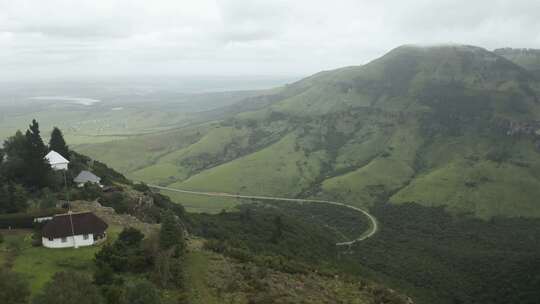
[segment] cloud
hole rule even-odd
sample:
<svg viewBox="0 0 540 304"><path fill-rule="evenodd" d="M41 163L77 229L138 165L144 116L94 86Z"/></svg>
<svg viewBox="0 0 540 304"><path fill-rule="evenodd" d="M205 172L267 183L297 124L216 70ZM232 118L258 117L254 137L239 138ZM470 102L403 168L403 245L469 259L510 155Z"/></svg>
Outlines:
<svg viewBox="0 0 540 304"><path fill-rule="evenodd" d="M532 0L479 0L475 1L455 0L430 1L426 0L383 0L379 1L353 0L324 1L320 0L200 0L196 1L180 0L47 0L0 0L0 79L90 75L177 74L247 75L252 74L305 75L325 69L362 64L401 44L463 43L492 48L508 46L540 48L540 2Z"/></svg>

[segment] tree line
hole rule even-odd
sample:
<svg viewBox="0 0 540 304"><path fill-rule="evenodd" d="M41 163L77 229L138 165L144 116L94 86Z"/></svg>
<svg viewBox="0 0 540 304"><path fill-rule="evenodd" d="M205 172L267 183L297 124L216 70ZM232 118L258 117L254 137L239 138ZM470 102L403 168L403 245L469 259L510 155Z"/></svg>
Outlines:
<svg viewBox="0 0 540 304"><path fill-rule="evenodd" d="M2 149L0 149L0 213L13 213L25 211L28 207L27 202L30 195L46 188L51 189L59 189L63 182L62 177L55 173L45 158L46 154L52 150L56 151L69 160L71 156L69 148L65 141L61 130L56 127L52 131L48 145L45 144L41 136L41 132L37 121L33 120L29 126L25 133L18 131L12 136L5 140Z"/></svg>

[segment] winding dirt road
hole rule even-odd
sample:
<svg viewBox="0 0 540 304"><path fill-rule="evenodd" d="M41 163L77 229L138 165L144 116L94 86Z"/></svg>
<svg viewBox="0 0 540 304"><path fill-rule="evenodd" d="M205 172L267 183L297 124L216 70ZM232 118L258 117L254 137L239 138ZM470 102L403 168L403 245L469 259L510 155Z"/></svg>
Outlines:
<svg viewBox="0 0 540 304"><path fill-rule="evenodd" d="M322 200L303 199L287 198L265 196L243 195L218 192L205 192L184 190L156 185L148 184L149 187L156 189L196 195L215 197L223 197L245 199L250 199L266 201L286 201L304 203L320 203L348 208L355 211L360 212L366 216L370 223L370 228L354 240L344 242L336 243L337 246L348 246L365 240L373 236L378 232L379 228L376 218L367 211L363 209L337 202Z"/></svg>

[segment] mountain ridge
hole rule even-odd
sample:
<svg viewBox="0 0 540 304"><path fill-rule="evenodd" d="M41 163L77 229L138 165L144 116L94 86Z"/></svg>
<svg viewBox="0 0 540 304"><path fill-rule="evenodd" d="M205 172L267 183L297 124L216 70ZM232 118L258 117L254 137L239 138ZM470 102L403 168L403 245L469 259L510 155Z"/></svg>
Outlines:
<svg viewBox="0 0 540 304"><path fill-rule="evenodd" d="M402 46L367 64L321 72L289 85L274 90L262 105L244 110L240 107L225 119L201 131L199 152L189 155L173 152L128 174L135 178L188 189L252 194L305 196L349 201L358 206L368 207L386 201L396 204L414 202L429 206L445 206L454 213L472 213L479 217L506 216L525 216L540 217L540 211L534 203L540 184L540 177L536 172L540 165L538 150L537 123L540 117L540 107L538 103L539 81L524 68L497 54L475 46L438 46L432 47ZM91 145L82 151L115 165L114 156L93 154ZM221 143L205 153L205 142L214 142L219 137ZM115 151L115 142L101 145ZM261 145L267 138L275 138L267 145ZM227 127L230 137L220 136Z"/></svg>

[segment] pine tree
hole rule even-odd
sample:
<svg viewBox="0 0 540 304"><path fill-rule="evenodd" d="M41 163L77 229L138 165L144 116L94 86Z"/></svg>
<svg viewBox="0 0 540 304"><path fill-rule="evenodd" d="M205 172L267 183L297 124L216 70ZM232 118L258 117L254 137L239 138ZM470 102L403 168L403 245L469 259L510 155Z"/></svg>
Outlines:
<svg viewBox="0 0 540 304"><path fill-rule="evenodd" d="M47 184L49 175L51 171L50 166L44 158L48 150L43 141L40 135L39 125L37 121L34 119L25 134L26 140L26 155L23 155L26 169L25 172L25 179L28 186L35 187L42 187Z"/></svg>
<svg viewBox="0 0 540 304"><path fill-rule="evenodd" d="M5 155L0 174L1 174L6 181L10 181L23 182L25 177L26 166L24 158L27 153L26 151L27 147L26 138L21 131L17 131L15 134L4 141L4 153Z"/></svg>
<svg viewBox="0 0 540 304"><path fill-rule="evenodd" d="M62 132L58 127L54 127L52 132L51 135L49 143L49 149L57 152L64 157L69 160L70 159L70 155L69 148L66 143L63 136Z"/></svg>
<svg viewBox="0 0 540 304"><path fill-rule="evenodd" d="M29 126L29 128L26 132L27 145L30 149L29 153L33 154L36 158L39 156L41 160L47 154L47 148L44 143L40 135L39 124L34 118Z"/></svg>
<svg viewBox="0 0 540 304"><path fill-rule="evenodd" d="M185 243L183 229L178 221L174 215L170 211L166 211L163 215L162 219L162 223L159 237L160 244L160 248L166 250L175 247L179 252L183 251L185 247Z"/></svg>

